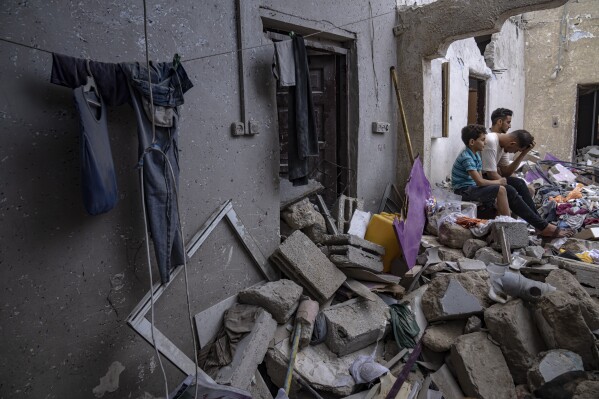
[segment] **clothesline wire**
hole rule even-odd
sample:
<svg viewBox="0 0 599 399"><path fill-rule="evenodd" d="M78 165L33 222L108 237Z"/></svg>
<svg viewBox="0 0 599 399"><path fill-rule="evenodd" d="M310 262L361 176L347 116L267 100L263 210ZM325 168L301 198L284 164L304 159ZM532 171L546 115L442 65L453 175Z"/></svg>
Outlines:
<svg viewBox="0 0 599 399"><path fill-rule="evenodd" d="M239 52L252 50L268 46L273 46L272 42L268 43L232 50L200 56L180 60L182 63L200 60L232 54ZM330 32L334 29L338 29L359 23L361 22L370 21L380 17L388 15L396 11L395 6L392 10L347 23L340 25L335 25L330 28L314 32L303 36L305 38L307 38L321 34ZM0 36L0 41L35 50L50 54L54 54L53 51L31 45L29 45L13 40L1 37Z"/></svg>

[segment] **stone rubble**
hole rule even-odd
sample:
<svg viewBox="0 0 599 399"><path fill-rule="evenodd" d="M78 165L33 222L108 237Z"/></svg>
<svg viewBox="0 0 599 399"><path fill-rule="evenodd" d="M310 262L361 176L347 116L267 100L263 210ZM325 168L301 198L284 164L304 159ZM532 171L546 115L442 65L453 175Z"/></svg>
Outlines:
<svg viewBox="0 0 599 399"><path fill-rule="evenodd" d="M289 399L312 396L305 388L306 384L324 397L367 397L369 388L355 382L348 369L359 356L373 356L374 361L389 368L389 375L372 383L382 385L394 380L404 368L413 349L402 347L407 329L423 349L404 386L406 396L411 388L415 397L506 399L542 397L548 392L568 392L568 397L595 398L599 383L599 340L599 291L585 282L592 281L593 269L577 269L582 262L554 256L559 248L578 253L599 248L599 243L570 238L547 243L530 234L526 223L506 221L492 223L485 232L469 229L445 219L438 228L427 227L436 235L423 235L416 264L409 269L400 254L391 264L392 273L383 271L384 247L350 234L344 234L354 210L364 208L360 200L342 196L332 210L340 230L338 235L328 235L323 217L307 197L281 210L283 241L269 258L288 278L251 287L238 293L236 301L264 308L258 328L267 332L247 335L244 342L252 342L252 351L244 344L239 347L233 363L221 369L217 381L249 389L258 397L272 398L283 384L290 358L294 326L299 322L302 326ZM512 290L497 292L495 283L507 274L519 281L531 282L529 295L521 295ZM410 316L406 320L390 311L389 305L404 302ZM504 228L509 247L504 255L498 239L499 228ZM311 299L309 312L296 310L306 296ZM533 288L546 283L557 289L537 292Z"/></svg>

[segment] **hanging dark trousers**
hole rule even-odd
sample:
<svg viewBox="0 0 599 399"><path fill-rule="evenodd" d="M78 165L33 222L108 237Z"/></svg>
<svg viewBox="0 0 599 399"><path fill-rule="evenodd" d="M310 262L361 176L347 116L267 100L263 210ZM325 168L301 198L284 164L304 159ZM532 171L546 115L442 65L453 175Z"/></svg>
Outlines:
<svg viewBox="0 0 599 399"><path fill-rule="evenodd" d="M138 126L139 152L139 162L143 164L146 212L162 283L168 282L170 278L170 268L183 263L185 254L184 245L178 233L179 223L175 191L178 184L179 169L178 156L178 106L184 103L183 94L193 86L181 64L163 63L151 63L151 74L153 102L156 108L153 116L148 111L149 94L148 73L145 67L138 63L124 63L118 64L89 61L90 68L105 104L109 106L117 106L128 102L133 107ZM86 83L86 60L54 54L51 82L71 88L76 88ZM154 117L157 124L153 138L152 123L149 117ZM166 160L170 161L173 171L174 179L171 173ZM151 146L165 154L156 151L147 151ZM170 118L170 122L166 120L165 115Z"/></svg>
<svg viewBox="0 0 599 399"><path fill-rule="evenodd" d="M295 66L296 86L289 86L288 127L288 168L289 180L296 186L308 184L308 176L310 172L308 163L309 157L319 156L318 139L315 123L314 111L307 56L303 37L294 34L292 39L295 59Z"/></svg>

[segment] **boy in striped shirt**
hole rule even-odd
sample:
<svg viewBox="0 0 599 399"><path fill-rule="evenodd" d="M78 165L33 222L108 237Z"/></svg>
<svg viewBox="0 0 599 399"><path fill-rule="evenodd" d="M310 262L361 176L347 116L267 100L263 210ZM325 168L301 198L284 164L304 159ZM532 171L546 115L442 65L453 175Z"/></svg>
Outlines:
<svg viewBox="0 0 599 399"><path fill-rule="evenodd" d="M479 125L467 125L461 130L462 140L467 147L458 156L454 163L452 170L452 187L455 193L462 196L463 201L476 201L487 205L496 201L497 215L511 216L511 211L536 228L539 234L546 237L565 237L573 235L573 231L565 229L561 231L559 227L549 223L540 217L536 211L531 209L513 187L507 185L506 178L502 177L495 180L485 179L482 174L482 162L480 154L485 145L486 127Z"/></svg>
<svg viewBox="0 0 599 399"><path fill-rule="evenodd" d="M476 201L485 204L493 203L497 201L496 207L499 215L510 215L510 210L508 201L507 192L505 188L506 182L506 178L501 178L497 180L487 180L482 177L482 161L479 153L484 149L486 134L486 129L484 126L471 124L464 127L461 132L462 140L465 143L466 147L458 156L454 163L452 170L452 187L455 193L462 196L463 201Z"/></svg>

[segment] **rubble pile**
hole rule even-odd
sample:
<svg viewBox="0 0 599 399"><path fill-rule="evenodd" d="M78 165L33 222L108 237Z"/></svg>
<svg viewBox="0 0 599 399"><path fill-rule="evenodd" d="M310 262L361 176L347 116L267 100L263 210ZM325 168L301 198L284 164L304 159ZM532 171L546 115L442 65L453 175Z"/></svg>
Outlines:
<svg viewBox="0 0 599 399"><path fill-rule="evenodd" d="M200 350L201 367L219 383L250 391L255 398L335 398L485 398L599 398L599 300L599 268L579 255L599 250L599 243L579 238L540 241L524 222L508 217L485 220L477 219L474 206L446 196L427 203L427 234L422 235L415 265L409 265L399 251L382 238L378 243L354 234L354 217L363 206L358 200L343 196L331 212L322 212L307 198L300 198L281 210L281 244L269 259L283 273L280 280L263 283L240 292L224 314L220 313L222 327L217 335ZM572 214L588 215L595 213L594 186L573 187L557 179L567 175L562 168L546 170L552 183L538 186L536 197L544 208L549 200L557 204L572 204ZM384 260L389 250L399 253L392 261ZM559 221L568 223L570 213L559 213ZM564 203L553 200L561 194ZM332 214L338 218L329 223Z"/></svg>

